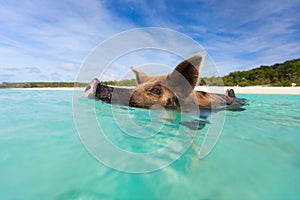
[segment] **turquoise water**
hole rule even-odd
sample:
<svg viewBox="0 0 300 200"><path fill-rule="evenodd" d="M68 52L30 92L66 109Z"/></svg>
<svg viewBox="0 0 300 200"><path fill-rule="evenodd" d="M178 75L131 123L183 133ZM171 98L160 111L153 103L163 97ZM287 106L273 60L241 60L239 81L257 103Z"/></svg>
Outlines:
<svg viewBox="0 0 300 200"><path fill-rule="evenodd" d="M246 111L240 112L226 112L226 118L221 137L213 150L206 158L199 160L193 148L189 148L180 158L169 166L153 172L137 174L121 172L107 167L99 162L85 149L78 135L73 117L72 102L73 91L46 91L0 90L0 199L299 199L300 195L300 96L286 95L238 95L249 99L249 105ZM137 143L125 145L120 139L118 144L128 151L145 151L142 147L147 148L159 148L170 142L174 136L171 132L178 130L178 121L174 119L167 123L166 129L162 129L159 141L152 141L151 145ZM119 128L111 124L112 116L105 112L109 105L95 102L95 115L110 133L120 132ZM121 117L124 110L132 116L138 119L138 123L149 123L148 118L143 118L145 111L137 109L129 111L121 107L116 109ZM208 124L205 128L198 132L200 139L203 134L212 124ZM154 127L161 127L160 120L154 121ZM162 116L152 110L152 115ZM110 135L111 139L119 139L114 135ZM133 127L125 127L129 132ZM79 99L83 101L92 102L85 99Z"/></svg>

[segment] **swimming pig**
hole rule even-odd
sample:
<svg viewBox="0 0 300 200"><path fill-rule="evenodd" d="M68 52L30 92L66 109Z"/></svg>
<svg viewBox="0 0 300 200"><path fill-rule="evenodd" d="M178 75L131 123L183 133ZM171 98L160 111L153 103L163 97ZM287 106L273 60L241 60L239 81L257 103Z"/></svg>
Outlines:
<svg viewBox="0 0 300 200"><path fill-rule="evenodd" d="M197 84L199 76L199 70L202 59L201 55L195 55L179 63L170 74L158 76L150 76L133 68L131 68L135 74L138 85L131 95L129 105L136 107L148 108L156 104L166 107L179 107L179 102L185 104L194 104L198 105L200 109L223 109L225 108L231 110L243 110L242 106L246 103L246 99L236 98L233 90L228 90L226 95L216 94L193 90Z"/></svg>
<svg viewBox="0 0 300 200"><path fill-rule="evenodd" d="M156 105L159 105L168 108L178 108L183 105L187 105L196 104L200 109L219 110L217 109L240 110L245 110L241 107L245 105L246 100L241 98L236 97L233 90L229 90L226 95L220 94L216 94L193 90L197 84L199 76L199 70L202 59L202 55L195 55L179 63L170 74L158 76L150 76L133 68L130 69L135 73L138 86L135 88L124 88L107 86L103 85L95 78L87 87L85 91L85 96L89 98L94 98L99 99L108 103L116 103L148 109Z"/></svg>

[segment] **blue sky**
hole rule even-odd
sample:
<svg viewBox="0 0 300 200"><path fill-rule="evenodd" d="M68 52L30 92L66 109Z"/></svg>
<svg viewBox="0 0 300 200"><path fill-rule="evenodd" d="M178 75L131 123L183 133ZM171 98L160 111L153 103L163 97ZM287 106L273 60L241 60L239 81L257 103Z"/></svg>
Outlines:
<svg viewBox="0 0 300 200"><path fill-rule="evenodd" d="M221 0L187 0L183 1L163 0L142 1L136 0L77 0L73 1L59 0L48 1L38 0L19 1L7 0L0 0L0 82L7 81L11 82L26 81L75 81L79 71L80 66L90 53L97 45L113 35L133 28L152 27L162 27L172 29L185 34L195 40L204 47L217 66L220 76L232 71L249 69L263 65L269 65L300 57L300 0L258 0ZM115 69L115 74L108 76L112 79L119 79L124 71Z"/></svg>

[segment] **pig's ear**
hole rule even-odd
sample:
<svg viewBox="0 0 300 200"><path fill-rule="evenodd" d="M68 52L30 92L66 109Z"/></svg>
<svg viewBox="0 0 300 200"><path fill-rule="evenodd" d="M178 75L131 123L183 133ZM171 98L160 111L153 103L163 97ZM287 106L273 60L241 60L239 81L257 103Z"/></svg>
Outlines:
<svg viewBox="0 0 300 200"><path fill-rule="evenodd" d="M178 64L172 73L168 75L167 80L173 82L173 86L175 84L179 86L185 84L181 84L183 79L184 79L190 84L190 88L194 89L198 81L199 73L200 66L203 58L202 59L202 55L195 55L185 60ZM183 90L185 90L185 88L180 88Z"/></svg>
<svg viewBox="0 0 300 200"><path fill-rule="evenodd" d="M147 81L152 77L148 75L135 69L136 68L131 67L131 70L135 73L137 82L139 84L147 82Z"/></svg>

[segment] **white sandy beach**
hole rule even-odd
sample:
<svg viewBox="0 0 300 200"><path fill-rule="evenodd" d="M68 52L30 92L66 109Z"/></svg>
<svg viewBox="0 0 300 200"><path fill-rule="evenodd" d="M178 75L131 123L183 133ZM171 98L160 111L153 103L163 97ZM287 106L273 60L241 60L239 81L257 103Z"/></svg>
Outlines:
<svg viewBox="0 0 300 200"><path fill-rule="evenodd" d="M269 87L259 86L239 87L229 87L227 86L223 87L209 86L211 87L203 86L196 86L195 90L208 92L224 94L227 89L234 89L235 93L238 94L283 94L296 95L300 95L300 87ZM11 90L57 90L68 91L76 89L77 90L82 90L82 91L86 88L76 88L70 87L72 88L14 88Z"/></svg>
<svg viewBox="0 0 300 200"><path fill-rule="evenodd" d="M300 95L300 87L269 87L259 86L239 87L234 86L232 87L227 86L223 87L217 87L213 86L209 87L203 86L198 86L194 89L197 90L202 91L219 93L223 93L228 89L232 89L234 90L236 94L283 94L296 95Z"/></svg>

